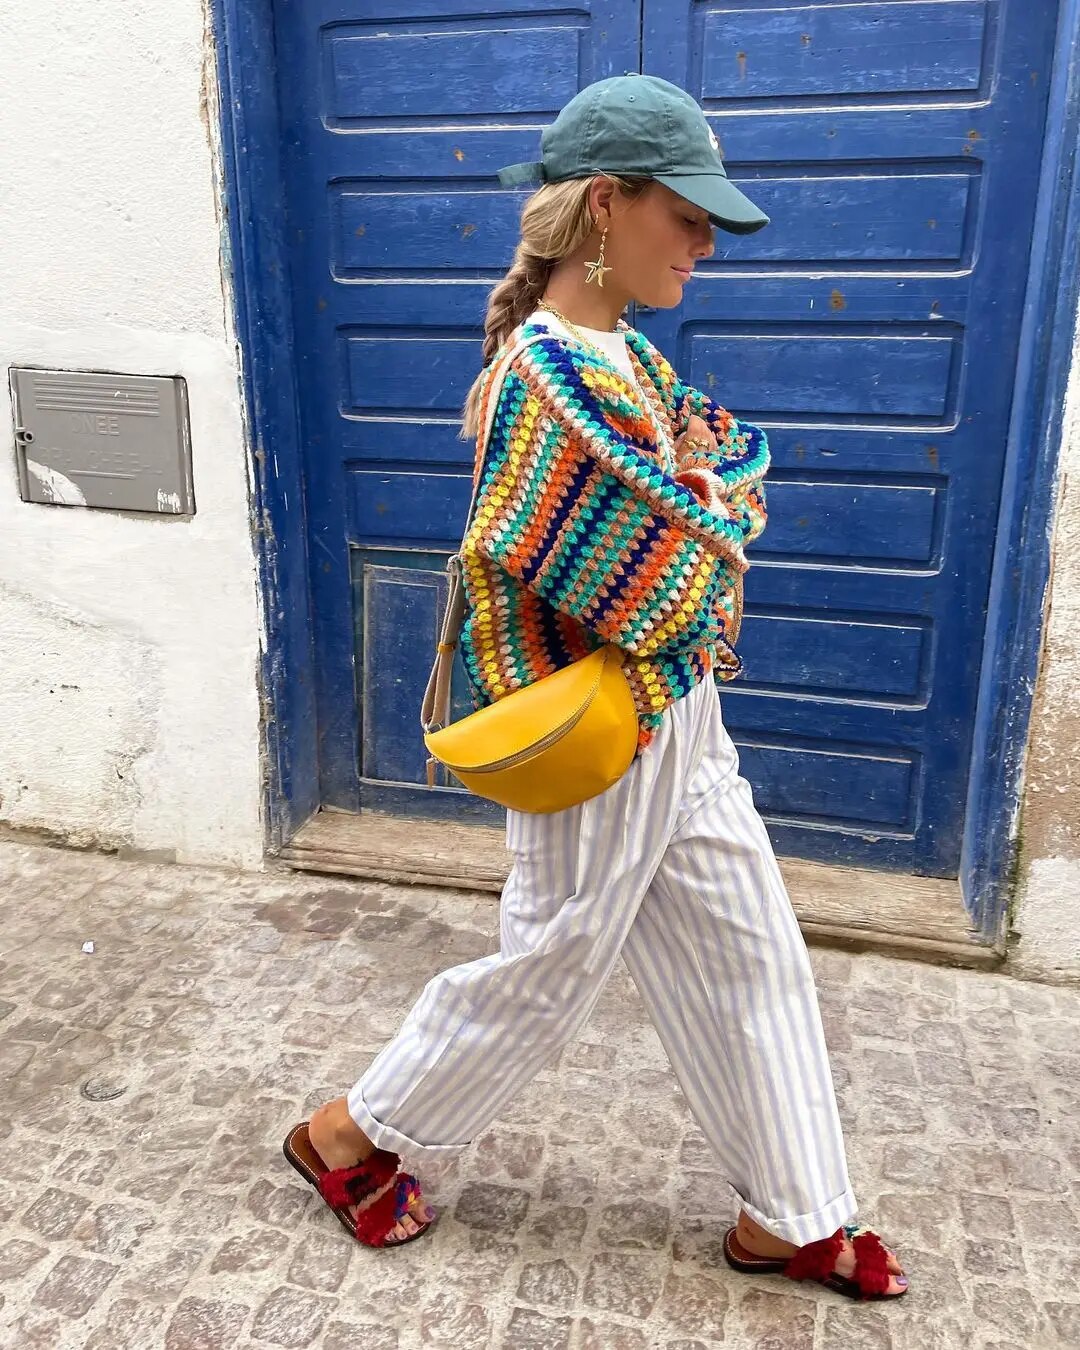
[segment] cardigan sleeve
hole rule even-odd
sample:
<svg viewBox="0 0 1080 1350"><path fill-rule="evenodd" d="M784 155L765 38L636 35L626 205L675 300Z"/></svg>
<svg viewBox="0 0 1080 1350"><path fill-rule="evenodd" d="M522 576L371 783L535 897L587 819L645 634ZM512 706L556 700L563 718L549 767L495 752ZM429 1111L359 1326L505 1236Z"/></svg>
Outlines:
<svg viewBox="0 0 1080 1350"><path fill-rule="evenodd" d="M763 429L748 421L737 418L702 392L677 380L675 388L677 436L685 430L691 415L699 415L714 434L717 444L716 451L696 450L680 456L678 467L680 471L706 470L720 480L722 495L739 522L745 546L760 537L766 525L767 511L764 481L770 462L767 436Z"/></svg>
<svg viewBox="0 0 1080 1350"><path fill-rule="evenodd" d="M680 455L677 470L680 475L688 474L687 481L695 481L699 470L708 473L713 479L707 499L721 498L739 523L744 546L758 538L766 525L766 502L764 480L770 464L768 441L762 428L736 417L701 391L682 381L666 358L640 333L628 328L628 340L632 340L639 357L662 390L671 413L673 432L677 439L686 431L690 417L695 414L703 419L716 438L717 450Z"/></svg>
<svg viewBox="0 0 1080 1350"><path fill-rule="evenodd" d="M653 428L604 371L555 341L536 343L516 359L504 383L483 461L476 506L465 546L498 565L561 612L575 618L600 638L639 656L698 648L718 640L717 600L746 567L744 512L724 504L709 510L692 489L663 472L646 452Z"/></svg>

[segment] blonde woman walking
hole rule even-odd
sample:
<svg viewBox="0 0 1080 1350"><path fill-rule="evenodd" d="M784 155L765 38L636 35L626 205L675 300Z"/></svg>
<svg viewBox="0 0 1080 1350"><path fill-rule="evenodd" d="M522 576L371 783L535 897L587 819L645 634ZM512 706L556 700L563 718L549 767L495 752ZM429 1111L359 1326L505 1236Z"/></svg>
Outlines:
<svg viewBox="0 0 1080 1350"><path fill-rule="evenodd" d="M585 1023L620 955L637 985L691 1109L740 1205L723 1250L735 1270L812 1279L851 1297L883 1298L907 1291L899 1263L870 1230L859 1228L810 962L767 835L723 722L714 682L734 678L746 549L765 527L766 436L682 381L658 351L620 319L630 303L676 307L697 263L713 254L713 227L747 234L769 221L727 178L708 121L690 95L653 76L626 76L595 83L572 100L542 137L542 162L504 170L504 184L541 183L525 205L514 264L489 298L483 368L465 409L464 434L477 437L476 498L462 552L468 611L461 647L477 704L484 707L611 643L621 649L638 719L638 754L624 776L597 797L551 815L508 812L507 842L514 864L501 899L499 951L432 978L398 1032L351 1090L290 1132L284 1151L356 1239L375 1247L399 1245L422 1236L436 1218L414 1178L399 1171L399 1151L433 1157L464 1149Z"/></svg>

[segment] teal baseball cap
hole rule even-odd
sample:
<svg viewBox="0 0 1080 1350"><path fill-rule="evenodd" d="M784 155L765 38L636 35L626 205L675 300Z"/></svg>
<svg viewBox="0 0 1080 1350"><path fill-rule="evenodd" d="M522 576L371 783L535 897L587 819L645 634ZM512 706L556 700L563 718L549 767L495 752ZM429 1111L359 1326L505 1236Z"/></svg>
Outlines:
<svg viewBox="0 0 1080 1350"><path fill-rule="evenodd" d="M720 155L717 139L696 99L677 86L656 76L630 74L598 81L580 91L542 133L540 162L510 165L498 172L503 187L559 182L603 173L629 177L647 177L659 182L706 212L715 226L736 234L749 234L768 224L770 219L729 180Z"/></svg>

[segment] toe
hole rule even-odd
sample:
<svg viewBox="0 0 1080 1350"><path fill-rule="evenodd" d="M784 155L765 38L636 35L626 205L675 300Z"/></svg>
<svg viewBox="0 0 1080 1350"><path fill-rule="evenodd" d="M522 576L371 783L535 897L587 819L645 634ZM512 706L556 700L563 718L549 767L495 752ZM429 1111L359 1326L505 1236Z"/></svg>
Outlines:
<svg viewBox="0 0 1080 1350"><path fill-rule="evenodd" d="M891 1276L888 1288L886 1292L887 1296L897 1296L906 1292L908 1284L906 1277L902 1276Z"/></svg>

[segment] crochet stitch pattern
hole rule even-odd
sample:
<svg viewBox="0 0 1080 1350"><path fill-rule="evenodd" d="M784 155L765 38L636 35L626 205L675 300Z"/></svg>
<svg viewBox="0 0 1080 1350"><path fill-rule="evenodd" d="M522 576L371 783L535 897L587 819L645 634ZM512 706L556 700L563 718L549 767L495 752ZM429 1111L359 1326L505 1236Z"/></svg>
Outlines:
<svg viewBox="0 0 1080 1350"><path fill-rule="evenodd" d="M648 745L666 709L712 672L717 682L735 678L742 666L730 643L736 582L749 566L744 551L764 530L766 514L763 480L770 463L766 435L679 380L671 366L639 332L620 322L639 387L632 385L599 351L527 323L509 341L548 332L519 353L504 376L487 446L478 445L474 482L479 478L475 509L462 547L463 577L469 611L460 640L474 700L479 708L547 676L609 642L628 653L625 668L639 717L639 753ZM717 438L716 452L696 450L672 465L669 450L693 413L703 418ZM672 471L704 470L720 482L706 506L691 486L677 481ZM486 426L492 373L501 363L497 353L481 391L480 424Z"/></svg>

